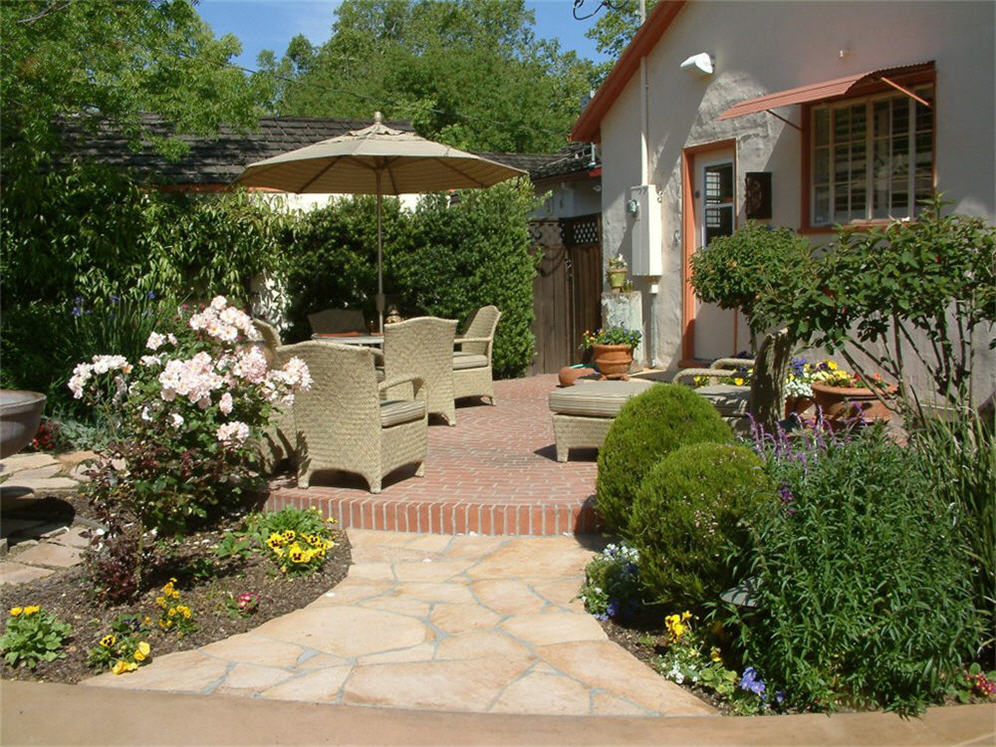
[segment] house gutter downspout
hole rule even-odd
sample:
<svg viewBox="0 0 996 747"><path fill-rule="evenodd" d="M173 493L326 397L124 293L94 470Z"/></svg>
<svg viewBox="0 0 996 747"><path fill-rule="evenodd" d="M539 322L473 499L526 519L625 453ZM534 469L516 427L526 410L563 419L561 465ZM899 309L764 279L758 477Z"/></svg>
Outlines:
<svg viewBox="0 0 996 747"><path fill-rule="evenodd" d="M646 54L640 58L641 90L641 185L649 184L650 173L649 158L649 78ZM654 282L649 285L649 330L645 336L647 352L647 357L651 367L655 366L655 355L656 299L658 283ZM640 0L639 5L640 20L641 28L646 20L646 0Z"/></svg>

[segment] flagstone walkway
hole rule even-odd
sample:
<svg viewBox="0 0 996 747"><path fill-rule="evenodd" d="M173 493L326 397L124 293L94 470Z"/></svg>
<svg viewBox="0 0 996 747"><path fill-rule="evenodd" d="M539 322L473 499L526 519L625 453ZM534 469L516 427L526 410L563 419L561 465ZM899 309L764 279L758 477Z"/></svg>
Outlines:
<svg viewBox="0 0 996 747"><path fill-rule="evenodd" d="M606 637L600 626L574 598L593 550L572 537L531 538L427 535L350 529L354 563L346 580L305 608L265 623L251 632L189 651L165 655L133 673L118 676L108 673L83 682L90 686L411 709L492 713L675 716L714 714L713 708L659 676Z"/></svg>

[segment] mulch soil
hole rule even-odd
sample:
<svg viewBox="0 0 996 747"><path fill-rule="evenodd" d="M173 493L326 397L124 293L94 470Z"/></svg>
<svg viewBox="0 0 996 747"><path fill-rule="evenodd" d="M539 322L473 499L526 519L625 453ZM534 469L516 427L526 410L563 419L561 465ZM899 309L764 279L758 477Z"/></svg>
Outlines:
<svg viewBox="0 0 996 747"><path fill-rule="evenodd" d="M100 602L82 564L34 582L0 586L0 608L4 617L11 606L38 605L72 627L72 636L67 645L65 658L40 663L33 669L2 664L0 678L75 683L95 674L85 665L88 652L110 630L110 623L122 615L151 619L151 632L147 637L153 657L196 648L255 628L264 622L306 606L345 578L351 561L350 546L344 530L333 530L334 548L328 552L323 569L306 576L285 577L273 561L262 553L251 553L247 559L216 559L214 549L226 531L240 528L241 516L228 518L221 526L196 531L157 550L144 590L133 602L108 606ZM181 594L179 602L192 608L197 630L183 637L158 629L159 610L155 602L162 585L173 577L177 578L176 588ZM246 618L230 612L225 602L245 592L256 592L260 598L257 611ZM75 496L57 500L85 521L93 518L85 501Z"/></svg>

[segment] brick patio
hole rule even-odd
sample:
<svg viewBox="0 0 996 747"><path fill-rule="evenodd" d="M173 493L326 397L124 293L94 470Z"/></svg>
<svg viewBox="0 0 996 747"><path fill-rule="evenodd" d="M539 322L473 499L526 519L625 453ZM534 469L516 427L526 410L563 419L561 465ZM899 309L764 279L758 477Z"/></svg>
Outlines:
<svg viewBox="0 0 996 747"><path fill-rule="evenodd" d="M592 504L596 472L595 451L574 450L568 463L556 463L551 415L547 405L547 394L558 385L555 374L495 382L497 405L492 407L471 399L457 409L457 427L430 420L428 456L424 478L412 477L413 470L400 470L385 479L382 493L372 496L361 479L342 473L316 473L309 489L297 489L292 478L274 481L266 508L275 510L290 505L305 508L313 505L345 527L445 534L473 532L490 535L547 535L594 532L595 520Z"/></svg>

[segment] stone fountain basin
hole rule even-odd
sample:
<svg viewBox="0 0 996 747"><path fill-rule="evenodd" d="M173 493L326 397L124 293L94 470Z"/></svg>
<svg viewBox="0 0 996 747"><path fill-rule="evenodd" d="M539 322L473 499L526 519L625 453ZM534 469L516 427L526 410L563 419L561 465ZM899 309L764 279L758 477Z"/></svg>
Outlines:
<svg viewBox="0 0 996 747"><path fill-rule="evenodd" d="M0 390L0 459L15 454L31 442L37 432L46 400L45 395L37 392L18 390Z"/></svg>

